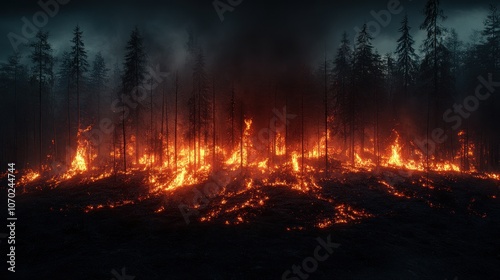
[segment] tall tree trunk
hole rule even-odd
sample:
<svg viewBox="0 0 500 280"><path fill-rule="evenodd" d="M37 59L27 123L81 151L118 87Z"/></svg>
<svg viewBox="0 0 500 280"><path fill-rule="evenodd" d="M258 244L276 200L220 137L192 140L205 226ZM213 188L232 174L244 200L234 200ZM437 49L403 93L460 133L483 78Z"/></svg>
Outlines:
<svg viewBox="0 0 500 280"><path fill-rule="evenodd" d="M301 179L302 185L303 187L304 177L304 158L305 154L304 147L304 94L302 91L301 100Z"/></svg>
<svg viewBox="0 0 500 280"><path fill-rule="evenodd" d="M163 164L163 155L164 151L163 150L164 130L165 109L165 85L163 86L162 95L162 103L161 101L162 107L161 119L160 136L160 142L159 144L160 148L160 152L159 154L160 164L164 165ZM167 128L168 126L168 121L167 123ZM167 154L167 159L168 157L168 152Z"/></svg>
<svg viewBox="0 0 500 280"><path fill-rule="evenodd" d="M288 160L288 127L285 120L284 126L285 130L284 141L284 145L285 159ZM288 94L285 94L285 115L287 114L288 108Z"/></svg>
<svg viewBox="0 0 500 280"><path fill-rule="evenodd" d="M155 154L154 145L154 140L153 133L154 135L153 122L153 79L150 79L150 99L151 109L150 116L150 135L151 139L150 143L150 147L149 152L150 150L150 157L149 155L150 161L150 166L151 170L153 167L153 163Z"/></svg>
<svg viewBox="0 0 500 280"><path fill-rule="evenodd" d="M78 135L80 132L81 125L81 121L80 100L79 83L80 77L80 73L79 54L79 49L77 45L76 62L76 80L77 100L77 127Z"/></svg>
<svg viewBox="0 0 500 280"><path fill-rule="evenodd" d="M70 98L70 78L68 75L67 88L67 114L68 128L67 126L68 132L68 145L70 148L72 144L71 139L71 117ZM66 158L71 158L71 155L67 155ZM70 163L71 162L67 162L68 166Z"/></svg>
<svg viewBox="0 0 500 280"><path fill-rule="evenodd" d="M41 173L42 169L42 153L43 155L42 146L42 96L42 83L43 85L42 78L42 71L43 67L42 63L42 48L40 44L40 49L39 56L40 54L39 73L39 170Z"/></svg>
<svg viewBox="0 0 500 280"><path fill-rule="evenodd" d="M127 159L126 142L126 123L125 114L125 110L123 110L123 116L122 114L123 120L122 119L122 124L123 148L123 156L124 172L127 172L127 162L126 157Z"/></svg>
<svg viewBox="0 0 500 280"><path fill-rule="evenodd" d="M328 155L328 87L327 82L328 84L327 73L327 62L326 49L325 47L324 64L324 103L325 113L324 117L325 133L325 174L328 175L328 171L329 165L328 167L329 162Z"/></svg>
<svg viewBox="0 0 500 280"><path fill-rule="evenodd" d="M354 88L350 95L349 114L350 118L349 116L350 122L349 120L350 126L350 153L351 165L353 165L354 167L355 161L355 121L356 123L355 116L355 91Z"/></svg>
<svg viewBox="0 0 500 280"><path fill-rule="evenodd" d="M139 155L140 157L139 148L139 120L140 106L137 106L135 113L135 140L136 149L135 150L135 164L139 164ZM138 63L136 59L135 61L135 82L136 96L140 96L138 94L139 80Z"/></svg>
<svg viewBox="0 0 500 280"><path fill-rule="evenodd" d="M17 66L18 68L17 64L14 69L14 133L13 131L15 143L14 144L14 157L17 159L21 158L19 155L19 145L20 147L18 140L19 126L20 128L18 117L18 110L17 89Z"/></svg>
<svg viewBox="0 0 500 280"><path fill-rule="evenodd" d="M235 111L235 96L234 83L233 81L231 96L231 110L230 114L231 122L231 150L233 150L235 146L234 145L235 140L234 137L234 129Z"/></svg>
<svg viewBox="0 0 500 280"><path fill-rule="evenodd" d="M168 99L166 95L165 97L165 141L166 149L167 163L167 167L170 168L170 155L169 136L170 136L169 132L169 118L168 103ZM162 155L163 153L163 148L161 151ZM161 162L162 165L163 163L163 161L159 161Z"/></svg>
<svg viewBox="0 0 500 280"><path fill-rule="evenodd" d="M375 130L375 135L374 137L375 143L374 151L375 149L376 158L376 162L377 168L380 164L380 154L379 135L379 93L377 89L376 90L376 106L375 104L376 110Z"/></svg>
<svg viewBox="0 0 500 280"><path fill-rule="evenodd" d="M112 144L113 150L113 172L116 179L117 168L116 170L116 167L116 135L116 129L114 129L113 132L113 140Z"/></svg>
<svg viewBox="0 0 500 280"><path fill-rule="evenodd" d="M212 88L213 92L212 101L212 118L213 124L212 122L213 129L212 136L213 134L212 145L213 143L212 150L212 155L213 161L212 166L212 170L215 170L216 166L216 99L215 82L215 78L213 78L213 83Z"/></svg>
<svg viewBox="0 0 500 280"><path fill-rule="evenodd" d="M244 122L243 103L242 101L241 106L241 110L240 114L241 118L240 119L241 123L240 128L240 168L242 171L243 167L243 150L244 126L245 126Z"/></svg>
<svg viewBox="0 0 500 280"><path fill-rule="evenodd" d="M101 119L100 116L100 100L101 90L100 88L95 90L97 90L97 123L95 124L99 124ZM101 155L101 146L99 143L97 146L97 159L99 159ZM102 142L102 139L101 141L98 142Z"/></svg>
<svg viewBox="0 0 500 280"><path fill-rule="evenodd" d="M175 84L175 110L174 129L174 156L175 172L177 172L177 156L178 152L177 148L177 144L178 118L178 75L176 71Z"/></svg>

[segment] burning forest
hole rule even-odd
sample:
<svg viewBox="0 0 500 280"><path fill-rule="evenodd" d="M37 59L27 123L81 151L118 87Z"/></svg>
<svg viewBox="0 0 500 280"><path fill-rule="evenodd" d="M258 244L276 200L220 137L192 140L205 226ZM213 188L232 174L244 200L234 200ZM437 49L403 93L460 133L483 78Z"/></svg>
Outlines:
<svg viewBox="0 0 500 280"><path fill-rule="evenodd" d="M3 19L9 46L0 68L2 130L0 151L2 200L6 201L7 234L0 233L6 279L28 279L32 277L59 279L497 279L499 274L500 244L497 237L500 232L500 133L498 129L500 76L500 13L496 5L481 2L469 4L432 0L416 3L406 1L364 2L357 7L336 3L315 3L305 8L297 2L269 3L234 1L184 4L180 1L150 2L142 8L130 3L104 4L114 12L99 12L97 3L73 3L49 0L27 9L13 3L11 11L24 20ZM132 16L117 20L120 10ZM261 11L265 11L259 22L254 18ZM356 21L344 14L354 11ZM306 11L319 17L302 16Z"/></svg>

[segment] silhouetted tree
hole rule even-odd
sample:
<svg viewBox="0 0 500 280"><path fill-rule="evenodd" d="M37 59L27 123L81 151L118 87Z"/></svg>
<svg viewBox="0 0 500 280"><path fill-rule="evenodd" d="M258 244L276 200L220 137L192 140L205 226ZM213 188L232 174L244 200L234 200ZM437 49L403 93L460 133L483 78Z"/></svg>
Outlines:
<svg viewBox="0 0 500 280"><path fill-rule="evenodd" d="M138 28L136 27L131 33L129 41L127 42L124 66L124 71L122 81L123 94L127 95L134 94L139 97L139 90L145 79L146 65L146 55L144 50L143 41ZM140 116L140 106L137 106L133 112L135 116L135 145L136 143L135 153L136 163L139 163L139 141L140 137L139 132L140 122L139 124ZM126 120L123 120L123 142L124 165L126 170Z"/></svg>
<svg viewBox="0 0 500 280"><path fill-rule="evenodd" d="M344 151L347 149L347 138L350 133L352 138L354 136L349 132L352 127L353 117L350 113L352 99L350 95L352 94L352 63L353 58L352 49L347 33L344 32L341 40L341 44L337 51L337 54L334 60L334 65L332 71L333 92L334 106L333 110L335 115L334 118L334 129L339 130L343 139ZM350 152L349 156L353 156Z"/></svg>
<svg viewBox="0 0 500 280"><path fill-rule="evenodd" d="M414 47L414 41L410 33L411 28L408 23L408 17L406 14L401 24L402 25L399 30L401 37L397 40L398 45L396 50L397 60L397 67L399 74L399 83L402 87L404 95L403 98L408 98L408 93L409 89L414 83L416 79L416 75L418 71L417 58Z"/></svg>
<svg viewBox="0 0 500 280"><path fill-rule="evenodd" d="M431 108L432 105L438 105L438 106L434 106L434 113L437 112L439 107L438 103L440 99L439 84L440 86L439 75L439 62L440 52L446 51L443 45L443 38L445 30L441 25L441 21L446 19L443 12L440 7L440 0L427 0L424 11L425 19L419 29L424 30L428 33L423 43L422 48L424 52L424 57L421 68L422 76L425 85L433 90L427 89L427 104L426 139L429 140L431 125L430 123L433 111ZM429 169L429 152L426 150L426 168Z"/></svg>
<svg viewBox="0 0 500 280"><path fill-rule="evenodd" d="M483 44L484 48L484 58L485 66L489 69L486 71L492 72L496 71L500 69L500 14L498 10L497 5L491 4L489 9L489 13L484 23L485 27L482 33L484 40Z"/></svg>
<svg viewBox="0 0 500 280"><path fill-rule="evenodd" d="M354 127L359 129L360 137L360 151L364 151L365 133L365 127L370 117L374 115L375 111L374 88L376 76L377 66L376 64L377 60L373 51L372 38L368 31L368 26L364 24L356 40L355 50L354 54L353 71L355 74L353 79L354 89L354 96L352 97L353 105L353 110L359 118L354 118Z"/></svg>
<svg viewBox="0 0 500 280"><path fill-rule="evenodd" d="M30 57L33 64L33 76L37 81L39 86L38 90L39 96L39 122L38 126L39 130L39 149L38 153L39 157L39 170L42 171L42 162L43 153L42 144L43 140L42 129L42 107L43 105L42 100L43 90L47 89L53 77L53 63L52 48L48 41L49 33L41 31L37 32L35 40L29 45L32 49Z"/></svg>
<svg viewBox="0 0 500 280"><path fill-rule="evenodd" d="M73 32L73 39L71 40L72 44L70 55L72 61L71 66L72 70L72 74L74 77L77 98L77 128L79 132L81 128L81 119L80 96L81 92L82 84L85 78L85 74L88 70L89 65L87 61L87 54L83 40L83 33L77 24Z"/></svg>
<svg viewBox="0 0 500 280"><path fill-rule="evenodd" d="M101 120L101 101L103 92L106 90L107 86L106 86L109 79L108 74L109 70L106 66L104 58L100 51L96 55L92 64L92 69L90 75L90 83L91 91L92 95L91 96L96 98L96 118L95 125L98 126ZM100 155L101 149L101 145L98 145L98 155ZM94 102L90 102L91 105ZM102 138L100 142L102 143Z"/></svg>

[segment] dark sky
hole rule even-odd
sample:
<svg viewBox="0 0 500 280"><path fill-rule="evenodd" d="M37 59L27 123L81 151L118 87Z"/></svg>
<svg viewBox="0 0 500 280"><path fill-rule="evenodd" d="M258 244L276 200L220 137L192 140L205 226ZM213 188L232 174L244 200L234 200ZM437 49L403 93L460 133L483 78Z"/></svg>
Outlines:
<svg viewBox="0 0 500 280"><path fill-rule="evenodd" d="M245 0L231 12L224 13L225 20L221 22L211 0L195 1L184 0L148 1L99 1L95 0L85 1L70 0L66 5L61 5L59 13L50 19L44 29L50 31L50 40L57 56L68 48L74 26L78 23L84 32L85 43L91 58L98 51L102 51L110 65L121 62L125 45L131 30L136 24L144 34L146 47L152 57L163 58L165 52L169 57L170 65L181 63L185 54L183 49L187 39L186 30L190 27L194 28L199 36L210 62L225 66L229 65L268 64L274 67L284 67L292 63L305 63L314 64L322 58L326 46L328 56L334 56L342 31L346 31L353 37L354 28L374 19L370 12L387 9L388 0L353 1L346 2L334 1L293 1ZM467 40L473 29L480 29L488 9L489 1L483 0L469 1L465 0L455 1L441 1L445 13L448 17L444 25L456 28L462 40ZM419 46L424 33L417 28L423 21L422 11L426 1L408 0L401 0L402 12L393 16L387 27L382 27L380 33L373 41L380 53L393 52L396 46L397 31L404 14L408 13L413 34ZM20 35L23 24L20 18L25 17L31 21L35 13L42 10L36 1L8 1L1 10L0 41L0 60L4 60L13 50L7 35L10 31Z"/></svg>

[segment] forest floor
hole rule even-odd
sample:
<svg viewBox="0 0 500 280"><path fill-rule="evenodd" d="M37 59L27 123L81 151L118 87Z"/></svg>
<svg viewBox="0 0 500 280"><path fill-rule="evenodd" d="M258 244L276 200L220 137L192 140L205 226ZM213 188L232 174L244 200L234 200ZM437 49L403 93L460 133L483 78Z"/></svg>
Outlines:
<svg viewBox="0 0 500 280"><path fill-rule="evenodd" d="M416 173L403 178L388 170L376 172L346 172L319 182L316 190L307 192L280 185L266 185L255 181L249 190L236 181L229 185L222 194L202 199L203 203L190 210L188 217L185 206L193 207L194 186L187 186L175 192L152 194L140 175L133 177L111 177L91 183L82 183L78 177L55 186L38 182L18 189L16 204L18 220L16 226L16 273L9 273L5 279L105 279L128 280L137 279L425 279L500 279L500 181L455 173L430 173L428 185L424 175ZM1 242L2 254L5 258L6 242ZM300 268L300 272L292 272L294 265ZM2 270L7 271L3 260Z"/></svg>

